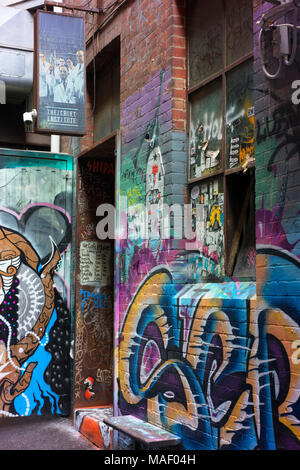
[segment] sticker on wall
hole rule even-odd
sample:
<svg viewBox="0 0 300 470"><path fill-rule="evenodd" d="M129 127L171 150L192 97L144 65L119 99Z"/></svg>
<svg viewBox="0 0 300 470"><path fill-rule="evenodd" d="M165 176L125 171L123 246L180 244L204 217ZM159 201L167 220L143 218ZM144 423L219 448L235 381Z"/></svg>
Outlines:
<svg viewBox="0 0 300 470"><path fill-rule="evenodd" d="M99 283L102 285L110 285L112 273L111 267L112 251L111 244L99 241L83 241L80 245L80 281L81 285L98 285Z"/></svg>

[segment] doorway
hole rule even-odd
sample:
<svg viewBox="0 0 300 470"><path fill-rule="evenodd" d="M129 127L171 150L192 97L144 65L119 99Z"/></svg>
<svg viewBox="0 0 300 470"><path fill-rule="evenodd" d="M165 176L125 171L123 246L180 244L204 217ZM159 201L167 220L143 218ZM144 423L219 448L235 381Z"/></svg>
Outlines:
<svg viewBox="0 0 300 470"><path fill-rule="evenodd" d="M115 157L117 142L117 134L113 133L108 137L103 139L88 150L78 155L77 162L77 195L76 251L76 269L75 276L76 298L75 333L74 377L74 408L90 408L112 406L113 402L113 361L114 307L114 239L99 239L96 230L99 218L96 214L98 207L102 204L109 204L115 207Z"/></svg>

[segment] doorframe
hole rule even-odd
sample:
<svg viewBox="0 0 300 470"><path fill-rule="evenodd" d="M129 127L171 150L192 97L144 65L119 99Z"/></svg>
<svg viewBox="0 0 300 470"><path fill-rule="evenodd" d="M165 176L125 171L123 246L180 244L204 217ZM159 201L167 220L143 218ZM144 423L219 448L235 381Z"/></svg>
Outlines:
<svg viewBox="0 0 300 470"><path fill-rule="evenodd" d="M78 159L99 157L99 151L103 152L106 148L106 144L114 139L114 153L115 175L114 201L115 207L115 229L114 252L114 288L113 311L113 364L112 368L113 378L113 400L112 404L114 417L118 415L118 382L119 356L119 326L120 322L119 317L119 290L118 288L120 276L120 265L118 255L119 257L120 251L119 232L121 211L120 198L121 170L121 130L116 130L107 136L101 139L91 146L81 152L75 157L76 161L76 193L78 196ZM77 217L76 220L75 252L78 246ZM75 357L74 359L74 379L75 377ZM76 215L78 206L76 202ZM76 327L75 330L75 334L74 339L76 339ZM75 287L75 299L76 297L76 285ZM105 158L105 153L102 157Z"/></svg>

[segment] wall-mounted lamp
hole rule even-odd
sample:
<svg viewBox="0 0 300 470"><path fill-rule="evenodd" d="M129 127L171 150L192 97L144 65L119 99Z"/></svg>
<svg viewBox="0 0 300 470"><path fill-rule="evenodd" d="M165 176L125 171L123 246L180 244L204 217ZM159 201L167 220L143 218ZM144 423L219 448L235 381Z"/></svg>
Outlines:
<svg viewBox="0 0 300 470"><path fill-rule="evenodd" d="M36 109L34 109L30 112L27 112L23 113L23 120L25 124L26 125L31 125L33 123L33 119L37 117L37 113Z"/></svg>

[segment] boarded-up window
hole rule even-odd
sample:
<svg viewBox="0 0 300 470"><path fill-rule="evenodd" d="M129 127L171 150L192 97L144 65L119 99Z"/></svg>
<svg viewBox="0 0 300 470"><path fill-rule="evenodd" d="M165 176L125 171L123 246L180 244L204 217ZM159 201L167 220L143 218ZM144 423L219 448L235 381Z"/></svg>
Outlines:
<svg viewBox="0 0 300 470"><path fill-rule="evenodd" d="M188 4L188 28L189 62L188 66L189 126L189 161L188 170L190 199L193 209L193 228L201 231L200 244L200 257L201 275L207 278L221 278L225 276L236 276L242 279L255 277L255 263L253 259L255 251L254 198L254 168L255 160L254 149L255 127L253 102L252 17L252 0L213 0L209 3L198 0L190 0ZM196 203L202 204L200 214L196 210Z"/></svg>
<svg viewBox="0 0 300 470"><path fill-rule="evenodd" d="M197 1L190 2L188 19L189 31L188 39L189 61L189 88L191 88L222 69L222 17L215 12L222 12L222 0L212 0L209 2L205 2L205 8L203 8L203 2Z"/></svg>
<svg viewBox="0 0 300 470"><path fill-rule="evenodd" d="M94 141L95 143L109 135L120 128L120 43L118 37L98 54L89 66L88 73L89 71L90 94L92 98L92 103L94 119Z"/></svg>

